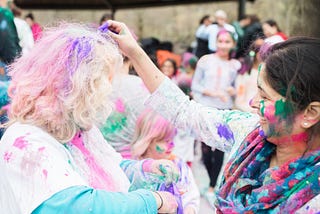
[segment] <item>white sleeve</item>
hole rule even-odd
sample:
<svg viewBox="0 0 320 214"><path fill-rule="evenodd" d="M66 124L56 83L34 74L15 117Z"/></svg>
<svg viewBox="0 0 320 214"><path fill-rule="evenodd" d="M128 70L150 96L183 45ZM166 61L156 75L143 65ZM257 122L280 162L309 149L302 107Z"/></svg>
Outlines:
<svg viewBox="0 0 320 214"><path fill-rule="evenodd" d="M257 115L240 111L220 110L210 107L206 107L193 101L190 101L188 96L187 96L174 84L167 78L166 78L156 91L149 98L146 102L146 104L161 114L170 121L177 127L186 131L191 130L195 133L195 137L210 146L226 152L230 151L235 142L239 143L253 130L257 127L259 119Z"/></svg>

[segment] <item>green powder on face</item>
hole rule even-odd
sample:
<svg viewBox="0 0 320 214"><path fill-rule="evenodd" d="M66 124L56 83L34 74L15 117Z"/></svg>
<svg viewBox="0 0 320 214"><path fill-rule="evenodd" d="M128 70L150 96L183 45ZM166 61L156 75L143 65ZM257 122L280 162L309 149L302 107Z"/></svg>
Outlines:
<svg viewBox="0 0 320 214"><path fill-rule="evenodd" d="M156 145L156 150L158 153L162 153L166 150L163 149L158 145Z"/></svg>
<svg viewBox="0 0 320 214"><path fill-rule="evenodd" d="M284 99L280 99L275 102L275 115L281 118L282 119L287 119L288 117L288 116L292 115L293 111L293 106L289 103L283 100Z"/></svg>
<svg viewBox="0 0 320 214"><path fill-rule="evenodd" d="M261 107L260 108L260 112L262 116L264 116L265 108L265 104L264 100L261 100L260 103Z"/></svg>

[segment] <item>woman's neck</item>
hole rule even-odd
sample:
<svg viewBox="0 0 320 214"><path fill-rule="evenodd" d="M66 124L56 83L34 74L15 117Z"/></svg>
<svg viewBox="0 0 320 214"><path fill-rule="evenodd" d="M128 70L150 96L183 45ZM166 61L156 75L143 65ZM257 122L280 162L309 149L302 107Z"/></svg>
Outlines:
<svg viewBox="0 0 320 214"><path fill-rule="evenodd" d="M276 143L276 150L274 154L271 159L270 166L271 167L277 166L281 166L287 162L293 159L301 157L305 152L311 151L317 149L319 149L320 145L319 137L315 138L311 141L309 141L307 135L304 134L306 133L301 133L303 134L294 135L283 139L285 140L280 143Z"/></svg>
<svg viewBox="0 0 320 214"><path fill-rule="evenodd" d="M216 56L220 58L222 60L227 60L225 61L229 60L229 55L225 55L218 52L220 51L217 51L216 54Z"/></svg>

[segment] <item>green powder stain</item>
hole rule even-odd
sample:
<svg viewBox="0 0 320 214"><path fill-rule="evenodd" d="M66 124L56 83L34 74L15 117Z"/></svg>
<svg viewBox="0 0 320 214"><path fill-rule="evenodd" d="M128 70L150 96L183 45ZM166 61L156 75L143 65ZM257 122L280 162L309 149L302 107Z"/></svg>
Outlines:
<svg viewBox="0 0 320 214"><path fill-rule="evenodd" d="M162 153L166 150L163 149L158 145L156 145L156 150L158 153Z"/></svg>
<svg viewBox="0 0 320 214"><path fill-rule="evenodd" d="M168 172L166 168L163 164L161 164L159 165L159 169L164 175L168 174Z"/></svg>
<svg viewBox="0 0 320 214"><path fill-rule="evenodd" d="M280 99L275 102L275 115L281 118L282 119L287 119L288 117L289 116L293 114L293 106L289 103L283 100L284 99Z"/></svg>
<svg viewBox="0 0 320 214"><path fill-rule="evenodd" d="M123 128L127 126L127 119L125 114L123 113L113 112L107 119L103 126L100 129L104 137L104 138L108 139L108 135L116 133L120 131L122 131Z"/></svg>
<svg viewBox="0 0 320 214"><path fill-rule="evenodd" d="M261 108L260 106L260 112L262 116L264 116L265 108L265 104L264 100L261 100L260 103Z"/></svg>
<svg viewBox="0 0 320 214"><path fill-rule="evenodd" d="M262 62L261 64L259 64L258 69L258 73L259 75L262 69L262 65L263 67Z"/></svg>

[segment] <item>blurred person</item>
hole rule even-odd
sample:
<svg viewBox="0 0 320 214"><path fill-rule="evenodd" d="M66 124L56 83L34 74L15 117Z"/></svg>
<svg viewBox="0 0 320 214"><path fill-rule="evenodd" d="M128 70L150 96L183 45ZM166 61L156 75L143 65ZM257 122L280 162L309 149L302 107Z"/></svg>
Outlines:
<svg viewBox="0 0 320 214"><path fill-rule="evenodd" d="M107 142L114 147L116 151L120 153L124 158L128 158L128 155L130 152L128 145L133 141L136 123L138 117L145 108L144 101L150 96L149 92L142 81L138 76L134 75L130 75L129 72L131 70L132 64L128 58L124 56L124 61L122 67L114 77L112 81L112 85L113 89L109 97L113 104L114 105L113 110L110 115L107 119L99 128Z"/></svg>
<svg viewBox="0 0 320 214"><path fill-rule="evenodd" d="M195 55L199 58L204 55L210 53L208 45L208 39L209 35L208 28L212 23L212 21L210 15L204 15L200 20L199 26L196 31L196 39L197 45L195 49Z"/></svg>
<svg viewBox="0 0 320 214"><path fill-rule="evenodd" d="M106 23L106 21L110 20L111 18L112 20L112 15L110 13L106 13L102 15L99 22L100 26Z"/></svg>
<svg viewBox="0 0 320 214"><path fill-rule="evenodd" d="M217 41L217 33L223 29L232 33L233 33L235 39L237 40L238 37L236 33L235 28L231 25L227 23L227 15L225 11L221 10L217 10L215 13L215 17L216 25L215 23L208 26L208 47L211 53L215 53L217 50L217 45L216 47Z"/></svg>
<svg viewBox="0 0 320 214"><path fill-rule="evenodd" d="M245 58L244 62L245 62L245 73L238 73L235 84L236 91L235 100L235 108L244 111L248 112L252 112L255 110L250 106L250 102L254 96L258 91L258 88L256 84L258 76L258 68L261 63L261 58L259 52L261 47L264 43L263 39L259 38L252 43L248 54Z"/></svg>
<svg viewBox="0 0 320 214"><path fill-rule="evenodd" d="M203 105L220 109L231 109L233 106L233 97L235 93L234 83L237 75L237 72L240 68L240 62L231 58L232 52L236 44L233 33L222 29L217 35L217 53L205 55L200 58L197 64L191 87L192 91L193 99ZM216 185L219 173L222 167L224 157L224 153L217 149L212 152L212 148L202 142L201 151L202 149L202 158L210 179L209 187L205 195L208 201L213 205L214 190Z"/></svg>
<svg viewBox="0 0 320 214"><path fill-rule="evenodd" d="M178 71L178 67L176 61L173 59L169 58L167 59L161 64L160 69L164 74L165 75L171 79L175 82L176 82L176 78L179 70Z"/></svg>
<svg viewBox="0 0 320 214"><path fill-rule="evenodd" d="M10 3L10 8L14 15L14 22L16 26L19 39L19 44L22 49L22 54L24 54L28 53L32 49L34 45L34 41L33 34L30 27L26 21L20 18L22 13L21 9L17 7L14 3Z"/></svg>
<svg viewBox="0 0 320 214"><path fill-rule="evenodd" d="M21 47L19 45L19 39L14 21L14 17L12 13L7 7L7 1L5 0L0 0L0 20L2 24L1 23L0 34L0 62L2 66L1 67L1 78L3 81L5 74L4 65L10 64L14 59L15 57L19 55L21 51Z"/></svg>
<svg viewBox="0 0 320 214"><path fill-rule="evenodd" d="M154 184L154 180L147 180L145 173L163 177L161 181L169 184L178 180L179 174L177 167L171 162L167 160L143 160L139 161L125 160L105 141L97 126L105 121L111 110L111 104L108 96L112 90L111 81L114 74L122 65L122 56L116 44L108 35L103 26L100 31L78 24L63 24L55 28L48 29L29 54L23 55L12 64L9 72L12 80L8 90L11 101L9 120L6 130L1 140L0 153L0 163L1 179L6 185L1 184L0 199L0 213L7 213L34 213L104 213L170 213L175 211L177 206L174 197L170 193L162 191L155 192L141 189L129 192L130 184L140 182ZM2 210L12 204L9 209ZM161 170L165 166L165 171Z"/></svg>
<svg viewBox="0 0 320 214"><path fill-rule="evenodd" d="M34 41L36 41L40 39L42 35L42 28L39 23L36 22L33 14L32 13L28 13L25 17L26 22L28 23L30 27L33 34Z"/></svg>
<svg viewBox="0 0 320 214"><path fill-rule="evenodd" d="M245 15L240 21L240 26L242 26L244 32L242 38L238 40L237 47L237 58L243 57L248 53L247 49L248 50L250 46L256 39L260 38L264 38L264 34L260 22L259 18L255 15L254 14L250 15Z"/></svg>
<svg viewBox="0 0 320 214"><path fill-rule="evenodd" d="M1 125L7 121L7 112L6 107L9 103L9 99L7 94L7 90L9 83L9 77L7 74L7 66L14 61L14 60L21 52L21 48L19 45L19 40L16 27L14 21L14 17L12 13L8 8L7 0L0 0L0 59L0 116L0 121ZM4 131L4 128L0 126L0 139Z"/></svg>
<svg viewBox="0 0 320 214"><path fill-rule="evenodd" d="M285 33L283 33L275 20L270 19L266 21L262 24L264 34L266 37L265 42L273 44L275 43L284 41L288 39L288 38Z"/></svg>
<svg viewBox="0 0 320 214"><path fill-rule="evenodd" d="M138 118L135 132L135 136L131 146L131 150L132 158L140 160L149 158L156 159L167 159L173 161L179 169L181 177L177 183L168 185L164 184L160 185L153 185L148 188L155 190L165 190L174 194L177 199L179 205L177 213L180 214L184 213L186 214L199 213L200 198L200 194L191 170L181 158L173 153L174 143L174 137L176 134L176 129L172 124L156 112L150 109L145 109Z"/></svg>

